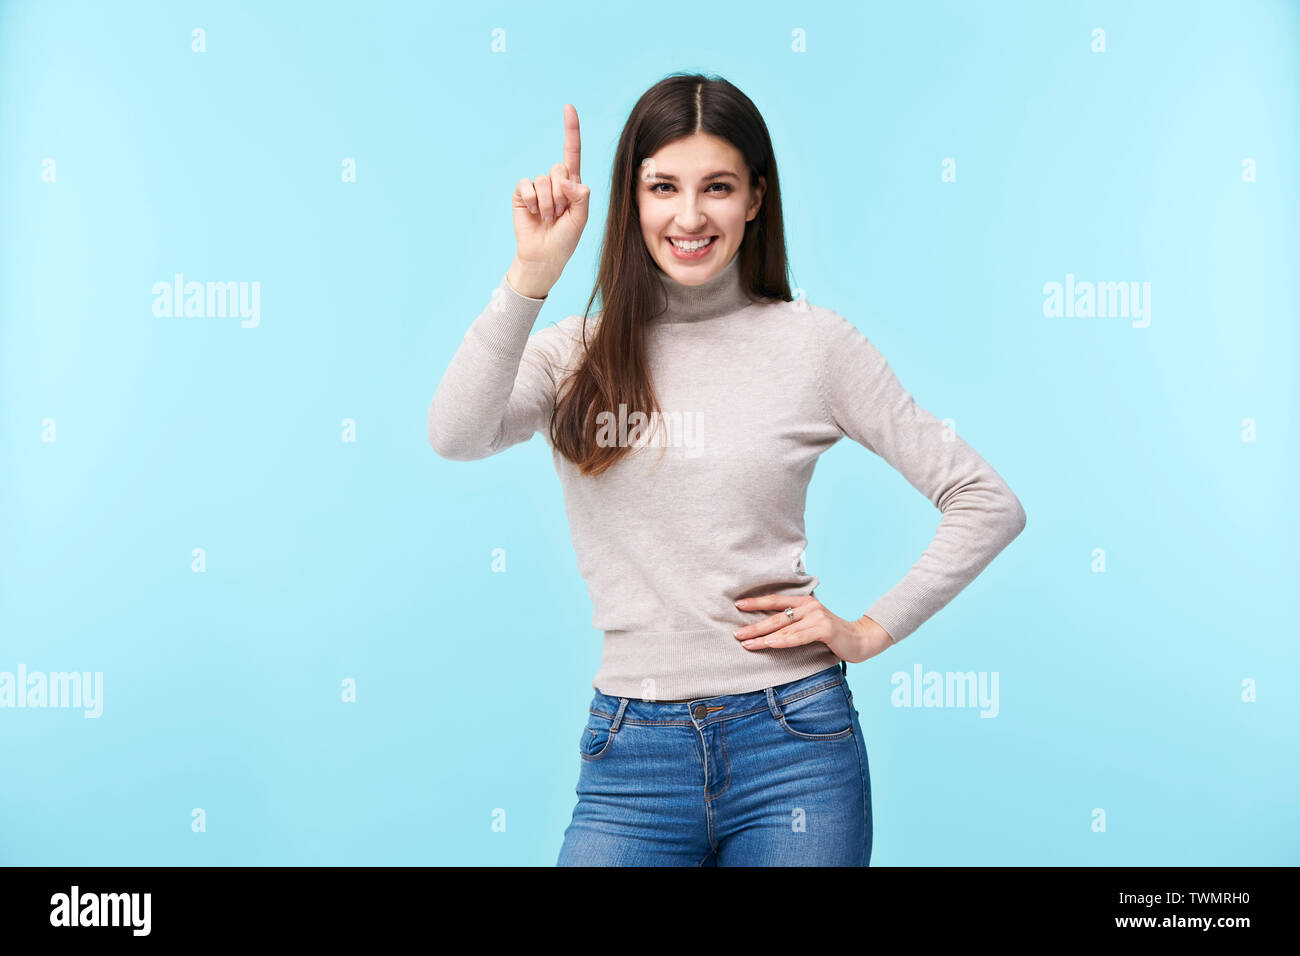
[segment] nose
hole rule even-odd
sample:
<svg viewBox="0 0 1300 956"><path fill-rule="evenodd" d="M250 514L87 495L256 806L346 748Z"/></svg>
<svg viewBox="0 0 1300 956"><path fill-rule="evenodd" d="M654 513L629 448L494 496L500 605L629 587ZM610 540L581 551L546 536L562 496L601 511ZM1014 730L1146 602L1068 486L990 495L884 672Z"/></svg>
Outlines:
<svg viewBox="0 0 1300 956"><path fill-rule="evenodd" d="M694 199L689 195L684 197L676 215L676 219L684 231L693 232L698 231L699 227L703 224L704 218L698 209Z"/></svg>

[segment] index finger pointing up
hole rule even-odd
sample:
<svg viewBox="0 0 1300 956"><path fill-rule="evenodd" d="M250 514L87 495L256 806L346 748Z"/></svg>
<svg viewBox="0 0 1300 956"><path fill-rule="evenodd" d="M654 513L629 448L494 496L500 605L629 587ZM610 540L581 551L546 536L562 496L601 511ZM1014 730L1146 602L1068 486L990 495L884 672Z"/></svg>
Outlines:
<svg viewBox="0 0 1300 956"><path fill-rule="evenodd" d="M579 123L576 108L570 104L565 104L564 117L564 137L563 162L567 169L572 180L580 183L580 156L581 152Z"/></svg>

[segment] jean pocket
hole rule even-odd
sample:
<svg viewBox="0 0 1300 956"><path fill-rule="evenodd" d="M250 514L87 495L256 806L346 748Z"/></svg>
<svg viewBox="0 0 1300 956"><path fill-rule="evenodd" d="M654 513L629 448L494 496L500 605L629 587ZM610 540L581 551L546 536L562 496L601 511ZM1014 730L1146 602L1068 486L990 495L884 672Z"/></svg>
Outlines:
<svg viewBox="0 0 1300 956"><path fill-rule="evenodd" d="M579 749L580 755L584 760L597 760L603 758L608 752L617 734L613 730L614 716L595 711L590 711L584 727Z"/></svg>
<svg viewBox="0 0 1300 956"><path fill-rule="evenodd" d="M840 680L829 686L777 703L781 715L779 722L786 734L800 739L813 740L837 740L851 735L854 731L852 704L844 682Z"/></svg>

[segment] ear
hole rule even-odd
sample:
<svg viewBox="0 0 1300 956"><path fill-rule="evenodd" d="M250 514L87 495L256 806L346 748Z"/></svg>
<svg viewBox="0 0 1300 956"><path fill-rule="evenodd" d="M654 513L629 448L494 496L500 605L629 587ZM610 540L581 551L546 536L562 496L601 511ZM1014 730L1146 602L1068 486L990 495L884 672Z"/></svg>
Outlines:
<svg viewBox="0 0 1300 956"><path fill-rule="evenodd" d="M758 179L758 184L753 191L750 209L751 215L747 216L747 221L752 221L758 214L765 191L766 184L765 177L760 176Z"/></svg>

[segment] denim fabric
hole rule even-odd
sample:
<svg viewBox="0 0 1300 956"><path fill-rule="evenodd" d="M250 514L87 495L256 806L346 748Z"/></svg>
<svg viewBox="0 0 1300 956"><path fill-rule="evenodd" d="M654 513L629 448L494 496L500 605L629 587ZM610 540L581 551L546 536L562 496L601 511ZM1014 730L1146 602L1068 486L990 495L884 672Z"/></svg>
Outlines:
<svg viewBox="0 0 1300 956"><path fill-rule="evenodd" d="M669 704L595 693L579 743L578 799L556 865L868 866L873 834L867 752L843 662L798 680L752 692Z"/></svg>

